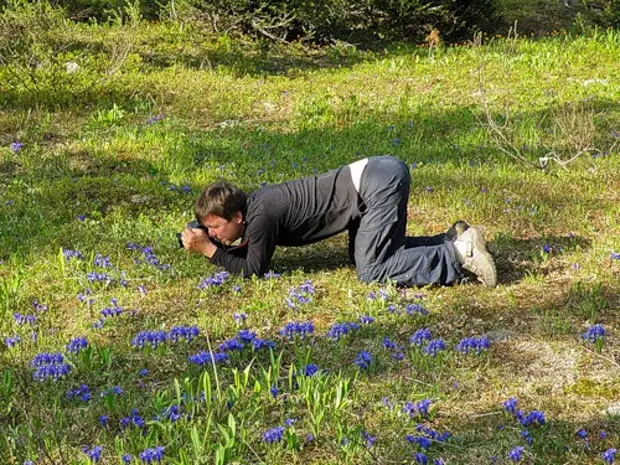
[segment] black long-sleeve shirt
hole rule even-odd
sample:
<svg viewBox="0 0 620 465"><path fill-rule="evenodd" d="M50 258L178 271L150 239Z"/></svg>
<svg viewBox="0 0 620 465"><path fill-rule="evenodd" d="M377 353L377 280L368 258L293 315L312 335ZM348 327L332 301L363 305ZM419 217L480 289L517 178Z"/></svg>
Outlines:
<svg viewBox="0 0 620 465"><path fill-rule="evenodd" d="M276 246L302 246L324 239L342 232L359 216L358 205L358 195L353 183L349 166L344 166L318 175L260 188L249 196L246 208L244 212L245 229L240 246L227 249L218 247L210 261L232 273L241 274L245 277L263 274L267 271Z"/></svg>

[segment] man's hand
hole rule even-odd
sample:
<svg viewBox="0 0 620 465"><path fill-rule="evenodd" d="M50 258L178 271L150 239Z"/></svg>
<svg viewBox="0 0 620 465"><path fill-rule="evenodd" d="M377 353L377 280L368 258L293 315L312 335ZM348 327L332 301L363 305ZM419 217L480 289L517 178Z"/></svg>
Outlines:
<svg viewBox="0 0 620 465"><path fill-rule="evenodd" d="M192 251L200 253L210 258L213 256L217 248L210 240L204 230L197 228L186 228L182 233L182 241L186 249Z"/></svg>

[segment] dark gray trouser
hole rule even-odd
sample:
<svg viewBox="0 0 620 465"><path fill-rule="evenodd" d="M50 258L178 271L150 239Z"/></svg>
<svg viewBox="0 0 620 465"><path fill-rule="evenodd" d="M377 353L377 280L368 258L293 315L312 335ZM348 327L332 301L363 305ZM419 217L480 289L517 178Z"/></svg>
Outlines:
<svg viewBox="0 0 620 465"><path fill-rule="evenodd" d="M460 267L456 259L452 242L444 239L444 234L428 237L406 237L407 205L409 194L410 176L408 167L403 161L391 156L371 157L362 174L360 184L360 206L361 218L349 227L350 241L359 279L365 282L390 280L405 286L417 286L431 284L448 284L461 277Z"/></svg>

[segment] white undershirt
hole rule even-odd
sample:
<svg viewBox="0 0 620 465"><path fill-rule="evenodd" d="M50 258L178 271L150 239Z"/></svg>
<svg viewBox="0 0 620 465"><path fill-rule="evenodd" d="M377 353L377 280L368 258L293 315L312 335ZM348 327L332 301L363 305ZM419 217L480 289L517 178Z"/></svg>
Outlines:
<svg viewBox="0 0 620 465"><path fill-rule="evenodd" d="M368 162L368 157L363 159L359 160L348 165L350 167L351 175L356 191L359 193L360 189L360 185L361 177L363 171Z"/></svg>

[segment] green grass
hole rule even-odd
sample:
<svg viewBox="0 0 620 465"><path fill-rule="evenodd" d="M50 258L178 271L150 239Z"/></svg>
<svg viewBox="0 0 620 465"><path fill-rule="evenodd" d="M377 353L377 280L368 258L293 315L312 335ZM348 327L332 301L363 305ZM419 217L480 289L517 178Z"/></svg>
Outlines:
<svg viewBox="0 0 620 465"><path fill-rule="evenodd" d="M602 463L601 451L620 445L620 418L604 412L619 401L620 262L610 256L620 250L620 160L617 147L607 154L620 129L619 84L620 35L610 31L587 37L558 37L534 41L497 39L486 45L441 48L431 55L423 47L395 46L380 53L341 48L305 50L295 47L267 47L227 37L209 37L192 24L138 24L133 46L118 72L103 80L113 50L129 32L129 26L68 25L57 40L81 69L67 75L62 56L26 77L8 65L0 68L0 336L21 336L21 345L0 348L0 456L3 463L89 463L80 447L102 445L101 463L118 464L125 453L137 455L149 447L165 446L165 464L212 463L414 463L416 448L404 439L421 422L452 439L432 445L427 456L454 464L508 462L508 450L524 444L526 464ZM193 201L206 183L223 178L250 190L379 154L393 154L413 165L408 231L414 235L439 233L458 218L482 225L498 264L500 287L488 290L472 283L407 290L359 283L346 255L346 238L339 237L302 249L278 249L272 265L280 279L243 280L232 277L222 285L199 289L200 281L217 271L203 258L178 251L174 235L192 218ZM501 123L507 99L511 116L505 133L531 162L553 150L565 159L585 142L603 151L601 156L584 155L563 170L553 163L544 172L507 158L483 125L482 95L489 100L490 116ZM228 363L202 368L188 364L188 356L218 345L238 332L234 312L247 313L246 327L278 343L275 352L235 352ZM57 382L35 383L29 362L38 352L59 351L75 336L86 336L89 348L69 357L71 374ZM168 330L179 324L199 326L201 336L191 342L140 350L129 343L140 330ZM535 443L527 447L517 421L503 413L501 402L515 395L523 411L544 410L547 424L529 428ZM424 326L446 341L447 350L435 359L408 345L409 336ZM492 348L480 357L459 355L453 348L462 337L487 334ZM325 337L334 322L356 321L365 314L377 320L338 342ZM305 341L287 342L278 333L288 321L313 321L316 332ZM293 311L284 303L290 288L310 280L316 289L312 302ZM598 322L608 331L601 353L581 340L581 333ZM401 407L428 398L433 401L429 418L407 417ZM294 417L280 444L263 444L262 433ZM125 311L96 330L93 325L114 297ZM143 252L126 248L129 242L151 247L166 271L142 262ZM135 408L146 422L144 431L134 426L122 431L119 422ZM84 383L93 393L90 401L67 400L66 392ZM394 360L381 343L386 336L403 346L404 360ZM417 301L431 312L426 316L389 312ZM360 350L370 351L374 359L367 372L352 364ZM108 284L88 283L87 272L108 272L115 280ZM162 417L162 409L180 405L182 418L174 423ZM310 362L325 370L309 378L294 375ZM17 325L13 313L37 315L36 326ZM80 250L84 259L64 260L61 249ZM109 256L113 268L97 268L94 255ZM589 431L590 449L574 434L582 427ZM93 304L80 303L76 297L88 287ZM388 292L387 300L367 298L381 288ZM377 438L374 447L367 449L363 431ZM25 145L17 154L8 146L18 139ZM33 310L33 300L50 307L44 313ZM108 415L108 428L99 425L99 415ZM123 389L121 396L106 392L115 385ZM273 384L281 390L274 400L269 391ZM146 121L157 114L165 117L150 125Z"/></svg>

